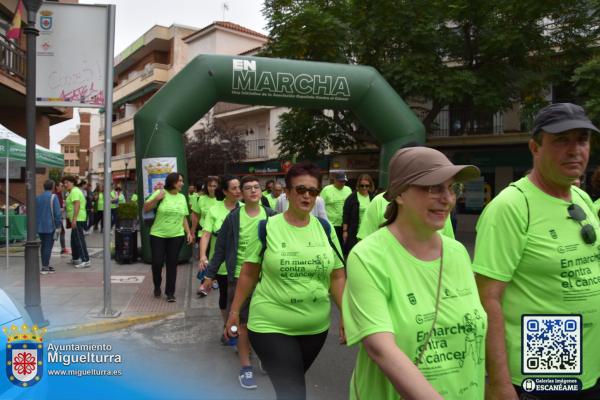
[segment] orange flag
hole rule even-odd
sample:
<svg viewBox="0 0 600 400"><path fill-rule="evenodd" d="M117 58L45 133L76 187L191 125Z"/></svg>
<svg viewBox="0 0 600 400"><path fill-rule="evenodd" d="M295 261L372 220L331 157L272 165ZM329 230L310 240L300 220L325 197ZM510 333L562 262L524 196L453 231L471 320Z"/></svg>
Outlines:
<svg viewBox="0 0 600 400"><path fill-rule="evenodd" d="M7 38L16 40L20 38L23 22L25 17L25 13L24 6L22 0L19 0L11 25L7 33Z"/></svg>

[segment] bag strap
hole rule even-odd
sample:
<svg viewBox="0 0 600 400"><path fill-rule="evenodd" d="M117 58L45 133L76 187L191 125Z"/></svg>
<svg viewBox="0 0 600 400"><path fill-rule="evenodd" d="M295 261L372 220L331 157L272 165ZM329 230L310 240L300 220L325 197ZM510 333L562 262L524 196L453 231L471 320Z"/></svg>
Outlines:
<svg viewBox="0 0 600 400"><path fill-rule="evenodd" d="M340 253L334 244L331 237L331 226L328 221L323 218L319 217L317 217L317 218L321 224L327 236L330 247L332 248L337 256L344 266L345 267L346 266L344 258Z"/></svg>
<svg viewBox="0 0 600 400"><path fill-rule="evenodd" d="M56 195L54 194L52 194L50 200L50 211L51 213L52 223L54 226L54 220L55 220L54 216L53 207L53 201Z"/></svg>

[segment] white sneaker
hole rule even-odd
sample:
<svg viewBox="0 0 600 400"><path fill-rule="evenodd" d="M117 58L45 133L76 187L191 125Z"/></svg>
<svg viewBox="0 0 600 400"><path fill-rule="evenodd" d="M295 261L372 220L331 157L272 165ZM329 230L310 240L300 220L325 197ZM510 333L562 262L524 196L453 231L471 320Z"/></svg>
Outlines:
<svg viewBox="0 0 600 400"><path fill-rule="evenodd" d="M82 262L76 265L75 264L75 268L89 268L91 266L91 262L89 261L84 261L86 262Z"/></svg>
<svg viewBox="0 0 600 400"><path fill-rule="evenodd" d="M71 259L69 262L69 264L76 265L81 264L82 260L80 259Z"/></svg>

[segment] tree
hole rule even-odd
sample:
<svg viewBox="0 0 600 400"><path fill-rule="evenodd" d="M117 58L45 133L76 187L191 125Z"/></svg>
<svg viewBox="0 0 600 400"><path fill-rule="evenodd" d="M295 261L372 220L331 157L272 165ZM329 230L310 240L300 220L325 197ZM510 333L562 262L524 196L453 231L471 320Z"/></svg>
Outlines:
<svg viewBox="0 0 600 400"><path fill-rule="evenodd" d="M229 130L216 122L212 122L203 129L191 137L184 135L184 143L186 154L186 158L189 174L188 181L193 183L210 175L219 175L224 173L227 165L238 162L246 158L246 148L245 143L239 135ZM229 141L227 145L223 145L225 141Z"/></svg>
<svg viewBox="0 0 600 400"><path fill-rule="evenodd" d="M49 179L54 181L55 182L59 182L61 179L63 175L63 170L59 168L50 168L49 171Z"/></svg>
<svg viewBox="0 0 600 400"><path fill-rule="evenodd" d="M265 51L265 55L298 59L364 64L376 67L403 99L423 104L421 117L428 131L441 110L449 105L465 111L463 118L471 121L512 106L513 102L537 96L552 83L570 78L575 66L588 59L599 37L598 0L546 1L530 0L474 1L470 0L267 0L263 11L268 21L271 40ZM338 149L338 141L320 140L315 149L314 132L320 126L329 126L323 133L340 134L331 125L331 117L312 112L313 130L305 129L309 112L302 115L295 111L296 119L290 117L281 124L285 134L278 139L282 148L294 148L292 140L302 143L306 152L323 152L328 145ZM362 129L356 120L346 126L346 135L351 138ZM347 142L339 142L341 146L349 146Z"/></svg>
<svg viewBox="0 0 600 400"><path fill-rule="evenodd" d="M578 94L585 99L583 105L590 118L596 125L600 124L600 57L595 57L580 67L576 69L573 78L573 83L575 84Z"/></svg>

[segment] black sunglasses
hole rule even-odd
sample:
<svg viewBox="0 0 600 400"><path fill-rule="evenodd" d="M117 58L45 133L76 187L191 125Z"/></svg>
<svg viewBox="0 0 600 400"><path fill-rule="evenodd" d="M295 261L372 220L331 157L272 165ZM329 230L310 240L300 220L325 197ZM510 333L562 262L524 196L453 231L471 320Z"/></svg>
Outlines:
<svg viewBox="0 0 600 400"><path fill-rule="evenodd" d="M370 185L359 185L360 188L370 188Z"/></svg>
<svg viewBox="0 0 600 400"><path fill-rule="evenodd" d="M308 192L310 196L314 197L318 196L320 192L319 189L312 187L309 188L303 185L299 185L292 188L300 195L303 195Z"/></svg>
<svg viewBox="0 0 600 400"><path fill-rule="evenodd" d="M581 231L580 231L583 241L587 244L594 244L597 238L594 228L591 224L583 224L581 223L587 219L585 212L579 205L575 204L571 204L568 208L568 213L570 218L576 221L581 227Z"/></svg>

